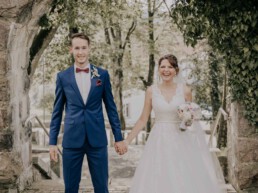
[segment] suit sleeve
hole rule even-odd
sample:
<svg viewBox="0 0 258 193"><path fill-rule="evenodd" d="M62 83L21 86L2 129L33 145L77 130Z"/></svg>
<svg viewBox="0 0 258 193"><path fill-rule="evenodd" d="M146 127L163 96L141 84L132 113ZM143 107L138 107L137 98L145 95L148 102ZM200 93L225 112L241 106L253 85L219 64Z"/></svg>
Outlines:
<svg viewBox="0 0 258 193"><path fill-rule="evenodd" d="M65 95L61 82L59 75L60 74L57 74L56 87L55 93L56 97L55 98L53 110L50 126L50 134L49 145L55 145L57 144L57 140L60 129L61 122L62 120L62 116L66 99Z"/></svg>
<svg viewBox="0 0 258 193"><path fill-rule="evenodd" d="M119 117L117 111L116 104L115 104L113 96L112 91L109 74L108 73L105 73L105 81L104 94L103 99L107 113L112 130L114 137L116 142L121 141L123 140L120 123Z"/></svg>

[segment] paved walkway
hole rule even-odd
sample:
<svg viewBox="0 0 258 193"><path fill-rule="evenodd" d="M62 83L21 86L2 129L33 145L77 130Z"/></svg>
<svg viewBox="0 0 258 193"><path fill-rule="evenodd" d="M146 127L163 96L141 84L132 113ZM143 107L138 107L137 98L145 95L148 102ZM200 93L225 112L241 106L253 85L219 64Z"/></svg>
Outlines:
<svg viewBox="0 0 258 193"><path fill-rule="evenodd" d="M143 150L144 146L140 145L130 145L128 153L122 156L120 156L115 152L114 148L109 147L109 174L110 178L109 185L109 193L128 193L132 178L134 174L137 165ZM59 180L43 180L33 184L31 187L27 188L23 193L64 193L64 187L63 180L61 179ZM85 158L82 173L82 177L80 185L80 193L94 193L88 168L87 160ZM202 128L209 129L209 124L203 122ZM232 191L227 191L230 192Z"/></svg>
<svg viewBox="0 0 258 193"><path fill-rule="evenodd" d="M64 187L62 183L62 182L55 180L44 180L33 184L33 186L32 186L25 191L23 192L26 193L64 193ZM110 193L128 193L129 189L127 186L114 186L110 185L109 188ZM88 187L82 186L81 185L79 193L94 193L92 186L86 186Z"/></svg>
<svg viewBox="0 0 258 193"><path fill-rule="evenodd" d="M110 193L128 193L131 181L133 176L144 146L140 145L134 145L129 147L129 152L122 156L118 155L112 147L109 148L109 177L110 175L109 184L109 189ZM35 183L34 182L32 186L27 188L23 193L64 193L64 187L63 180L61 179L59 180L43 180ZM86 159L84 161L83 168L82 177L80 185L80 193L94 193L93 189Z"/></svg>

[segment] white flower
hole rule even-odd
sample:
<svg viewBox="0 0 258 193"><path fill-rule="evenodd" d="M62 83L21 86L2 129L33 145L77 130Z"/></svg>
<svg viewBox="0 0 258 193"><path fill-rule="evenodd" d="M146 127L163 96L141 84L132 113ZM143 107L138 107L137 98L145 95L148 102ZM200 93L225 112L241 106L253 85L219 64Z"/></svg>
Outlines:
<svg viewBox="0 0 258 193"><path fill-rule="evenodd" d="M99 73L98 75L98 70L94 65L93 68L91 71L92 74L91 79L95 77L100 77Z"/></svg>
<svg viewBox="0 0 258 193"><path fill-rule="evenodd" d="M191 102L188 102L183 104L179 106L178 107L178 115L180 120L181 118L180 130L184 131L193 124L193 120L199 120L201 117L201 110L199 106L195 103Z"/></svg>

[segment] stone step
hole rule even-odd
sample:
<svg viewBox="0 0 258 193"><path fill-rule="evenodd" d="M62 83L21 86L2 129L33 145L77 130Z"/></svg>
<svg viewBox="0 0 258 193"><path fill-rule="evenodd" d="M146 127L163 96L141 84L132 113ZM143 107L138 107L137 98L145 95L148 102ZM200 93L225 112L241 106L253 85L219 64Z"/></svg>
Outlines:
<svg viewBox="0 0 258 193"><path fill-rule="evenodd" d="M64 187L63 180L41 180L41 181L33 183L33 185L29 187L21 193L64 193ZM117 184L111 185L113 184L109 185L109 192L112 193L128 193L129 189L128 186L121 184L122 185ZM89 178L87 181L89 183L82 183L82 185L80 187L79 193L94 193L93 188L90 182Z"/></svg>
<svg viewBox="0 0 258 193"><path fill-rule="evenodd" d="M237 192L231 184L227 184L226 183L225 188L227 191L227 193L237 193Z"/></svg>
<svg viewBox="0 0 258 193"><path fill-rule="evenodd" d="M42 181L34 183L33 185L22 192L23 193L62 193L64 192L64 188L63 181L61 180L42 180ZM128 193L129 191L129 187L125 185L121 184L120 185L116 183L117 184L109 185L109 192L112 193ZM84 183L80 188L79 193L94 193L91 183L87 183L86 186ZM227 190L227 193L237 193L236 191L231 184L226 184L224 188Z"/></svg>
<svg viewBox="0 0 258 193"><path fill-rule="evenodd" d="M49 147L47 146L48 147L36 145L33 144L32 147L32 153L35 154L45 153L49 153Z"/></svg>
<svg viewBox="0 0 258 193"><path fill-rule="evenodd" d="M40 158L42 157L34 156L33 155L32 160L34 166L45 178L50 179L59 179L59 178L51 168L49 164L44 161L45 160Z"/></svg>
<svg viewBox="0 0 258 193"><path fill-rule="evenodd" d="M212 153L216 153L217 155L222 151L218 148L214 147L213 148L209 148L209 151Z"/></svg>

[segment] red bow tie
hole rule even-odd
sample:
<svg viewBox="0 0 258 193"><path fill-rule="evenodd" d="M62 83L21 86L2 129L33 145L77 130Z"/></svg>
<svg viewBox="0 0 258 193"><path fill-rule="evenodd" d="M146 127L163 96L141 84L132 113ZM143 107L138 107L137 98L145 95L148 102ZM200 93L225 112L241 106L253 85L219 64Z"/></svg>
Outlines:
<svg viewBox="0 0 258 193"><path fill-rule="evenodd" d="M78 68L76 68L76 73L81 72L89 73L89 68L82 69Z"/></svg>

